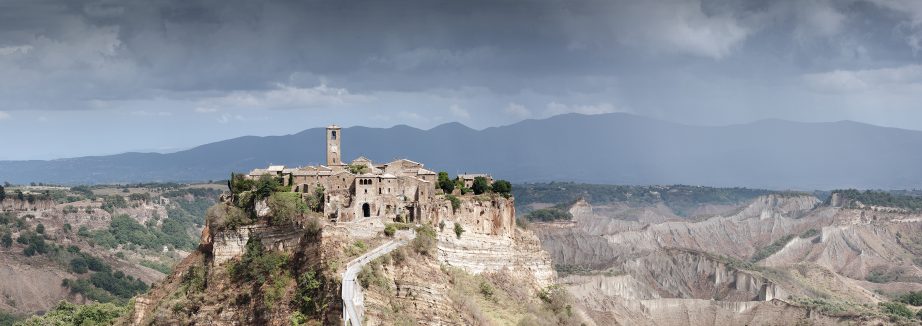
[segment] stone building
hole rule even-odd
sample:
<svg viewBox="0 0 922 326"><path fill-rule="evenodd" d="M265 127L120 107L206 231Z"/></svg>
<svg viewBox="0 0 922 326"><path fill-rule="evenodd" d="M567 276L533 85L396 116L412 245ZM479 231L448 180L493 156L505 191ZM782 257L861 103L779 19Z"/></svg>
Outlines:
<svg viewBox="0 0 922 326"><path fill-rule="evenodd" d="M458 177L463 183L465 188L471 188L474 182L477 177L483 177L487 180L488 184L492 185L494 180L490 175L486 174L478 173L474 174L470 173L463 174L459 174Z"/></svg>
<svg viewBox="0 0 922 326"><path fill-rule="evenodd" d="M347 221L370 217L381 217L410 222L422 222L427 221L443 200L436 198L437 173L427 169L421 163L405 159L400 159L387 163L377 164L364 157L359 157L348 164L343 163L341 141L342 129L334 124L326 128L326 165L291 168L274 165L264 169L255 169L247 175L252 179L268 174L279 178L295 192L301 193L303 198L311 197L320 187L324 194L324 215L332 220Z"/></svg>

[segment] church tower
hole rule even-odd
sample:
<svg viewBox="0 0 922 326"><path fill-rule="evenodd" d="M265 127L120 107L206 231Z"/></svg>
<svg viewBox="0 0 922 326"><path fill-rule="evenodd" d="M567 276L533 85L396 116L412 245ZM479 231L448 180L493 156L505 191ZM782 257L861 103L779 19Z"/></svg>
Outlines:
<svg viewBox="0 0 922 326"><path fill-rule="evenodd" d="M341 128L335 125L331 125L326 128L326 137L327 151L326 155L327 159L327 166L331 166L342 165L341 154L341 149L340 145L341 141Z"/></svg>

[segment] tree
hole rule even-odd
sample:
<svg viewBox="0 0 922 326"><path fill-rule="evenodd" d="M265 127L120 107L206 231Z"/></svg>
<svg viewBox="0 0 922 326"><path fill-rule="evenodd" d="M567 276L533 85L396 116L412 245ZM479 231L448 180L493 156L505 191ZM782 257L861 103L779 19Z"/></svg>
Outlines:
<svg viewBox="0 0 922 326"><path fill-rule="evenodd" d="M44 234L45 230L44 224L40 223L36 226L36 233L40 234Z"/></svg>
<svg viewBox="0 0 922 326"><path fill-rule="evenodd" d="M88 270L88 266L86 260L82 257L75 257L77 258L73 258L70 262L70 267L72 272L79 274L83 274L87 272Z"/></svg>
<svg viewBox="0 0 922 326"><path fill-rule="evenodd" d="M286 191L282 186L281 182L278 178L268 175L262 175L256 182L255 188L256 196L256 200L260 200L264 199L268 197L274 192L282 191Z"/></svg>
<svg viewBox="0 0 922 326"><path fill-rule="evenodd" d="M0 201L3 201L5 199L6 195L5 188L2 186L0 186Z"/></svg>
<svg viewBox="0 0 922 326"><path fill-rule="evenodd" d="M449 178L448 172L439 172L438 177L438 187L443 190L443 192L447 194L451 194L455 188L455 182Z"/></svg>
<svg viewBox="0 0 922 326"><path fill-rule="evenodd" d="M303 215L308 209L307 205L301 199L299 193L285 192L278 192L270 195L267 203L272 213L271 224L276 225L282 225L290 223L297 217Z"/></svg>
<svg viewBox="0 0 922 326"><path fill-rule="evenodd" d="M497 180L493 183L492 187L492 191L507 197L511 194L512 188L512 187L511 183L505 180Z"/></svg>
<svg viewBox="0 0 922 326"><path fill-rule="evenodd" d="M473 182L471 189L473 190L475 195L479 195L485 193L489 190L490 190L490 185L488 181L485 177L476 177Z"/></svg>
<svg viewBox="0 0 922 326"><path fill-rule="evenodd" d="M368 166L364 164L349 164L348 166L348 170L353 174L363 174L369 172Z"/></svg>

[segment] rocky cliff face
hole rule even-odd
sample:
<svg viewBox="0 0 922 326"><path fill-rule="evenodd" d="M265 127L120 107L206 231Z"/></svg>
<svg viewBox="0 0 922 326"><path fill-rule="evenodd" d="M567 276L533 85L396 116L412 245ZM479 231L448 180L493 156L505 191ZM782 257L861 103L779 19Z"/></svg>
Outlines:
<svg viewBox="0 0 922 326"><path fill-rule="evenodd" d="M438 260L450 266L461 268L470 273L475 274L498 271L504 269L530 276L528 282L540 289L554 283L556 277L550 257L543 250L537 237L531 232L515 227L515 209L513 200L497 196L489 198L467 196L463 198L459 211L453 212L449 211L439 215L439 222L446 222L438 234ZM454 224L460 224L464 231L459 237L454 231Z"/></svg>
<svg viewBox="0 0 922 326"><path fill-rule="evenodd" d="M606 210L595 208L584 202L578 202L571 209L575 224L534 224L543 245L557 265L567 271L561 280L598 324L668 325L675 324L711 324L717 319L732 325L775 323L790 324L801 322L826 324L842 322L842 317L813 314L795 298L818 296L860 308L859 303L882 300L874 291L893 290L899 284L904 289L917 289L920 285L917 270L912 261L922 250L922 237L909 235L922 232L922 217L877 210L856 211L821 205L813 196L781 195L765 195L735 209L719 208L725 213L703 220L682 222L664 214L659 223L655 217L643 216L657 210L654 206L648 209L619 210L617 216L606 216ZM897 274L891 284L876 284L864 281L871 272ZM754 254L767 247L775 247L768 257L754 265L748 262ZM626 217L622 214L642 214L639 218ZM881 266L891 266L888 270L880 271Z"/></svg>
<svg viewBox="0 0 922 326"><path fill-rule="evenodd" d="M205 228L198 251L189 257L160 285L136 301L132 319L134 324L266 324L275 325L290 324L289 317L297 312L309 319L334 324L339 322L341 307L338 278L346 262L357 255L356 250L369 250L383 239L384 220L373 220L326 225L316 234L308 230L310 224L296 219L292 225L271 225L272 213L262 204L256 203L257 223L229 228ZM378 278L383 283L365 295L365 308L368 324L392 324L402 318L437 324L469 324L478 317L466 308L455 279L456 272L485 280L492 275L507 275L525 297L515 302L540 302L535 293L557 281L549 257L534 234L516 227L514 201L500 196L461 196L461 206L454 210L449 201L433 206L431 227L436 230L435 243L429 255L401 249L401 264L389 255L391 261ZM305 296L301 276L315 272L322 285L309 294L324 303L320 310L307 314L302 306L295 305L296 299ZM258 270L266 275L258 281L240 277L241 268ZM459 237L455 232L455 224L464 230ZM276 267L265 270L272 260L278 263ZM257 250L262 258L253 258ZM259 240L258 249L251 244Z"/></svg>
<svg viewBox="0 0 922 326"><path fill-rule="evenodd" d="M12 194L7 194L7 197L0 201L0 210L13 211L32 211L52 209L56 204L51 200L35 200L31 201L25 200L20 200L12 196Z"/></svg>

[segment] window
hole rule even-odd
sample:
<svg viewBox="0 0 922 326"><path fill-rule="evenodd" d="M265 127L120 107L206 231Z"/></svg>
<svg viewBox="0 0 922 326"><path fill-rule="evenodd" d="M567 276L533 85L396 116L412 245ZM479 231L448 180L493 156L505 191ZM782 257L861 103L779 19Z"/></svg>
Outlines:
<svg viewBox="0 0 922 326"><path fill-rule="evenodd" d="M332 140L336 140L337 138L337 133L335 130L331 132L331 138Z"/></svg>

